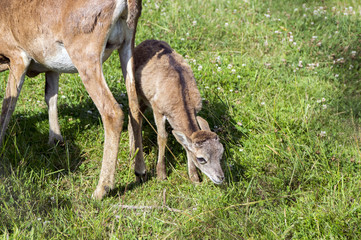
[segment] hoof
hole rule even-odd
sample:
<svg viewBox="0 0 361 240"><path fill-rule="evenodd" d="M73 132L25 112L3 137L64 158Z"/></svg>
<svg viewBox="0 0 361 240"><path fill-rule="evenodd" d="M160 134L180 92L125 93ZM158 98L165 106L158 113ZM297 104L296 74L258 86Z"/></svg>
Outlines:
<svg viewBox="0 0 361 240"><path fill-rule="evenodd" d="M97 186L96 190L93 192L92 197L93 199L98 200L102 200L105 195L111 190L111 188L107 186L100 186L102 187Z"/></svg>
<svg viewBox="0 0 361 240"><path fill-rule="evenodd" d="M161 180L166 180L167 178L167 176L165 168L163 165L157 165L156 171L157 175L157 179L163 181Z"/></svg>
<svg viewBox="0 0 361 240"><path fill-rule="evenodd" d="M157 174L157 180L162 181L166 180L167 178L166 174Z"/></svg>
<svg viewBox="0 0 361 240"><path fill-rule="evenodd" d="M196 184L200 183L200 180L198 175L192 175L190 178L191 181Z"/></svg>
<svg viewBox="0 0 361 240"><path fill-rule="evenodd" d="M146 182L147 178L146 172L142 174L135 172L136 178L136 182L138 183L142 183Z"/></svg>
<svg viewBox="0 0 361 240"><path fill-rule="evenodd" d="M64 145L64 141L62 136L60 135L54 135L56 136L49 137L48 144L51 146L58 145L62 145L60 146Z"/></svg>

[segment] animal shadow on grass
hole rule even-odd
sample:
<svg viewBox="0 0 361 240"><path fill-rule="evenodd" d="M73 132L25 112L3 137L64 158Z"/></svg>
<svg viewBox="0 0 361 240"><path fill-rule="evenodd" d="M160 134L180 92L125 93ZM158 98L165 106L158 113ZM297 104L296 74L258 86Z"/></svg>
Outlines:
<svg viewBox="0 0 361 240"><path fill-rule="evenodd" d="M13 114L3 143L0 147L0 184L5 186L5 191L0 198L0 205L4 202L9 204L14 202L17 204L16 215L21 216L29 213L21 213L29 210L27 205L32 204L39 207L32 209L39 216L45 215L53 208L72 208L72 196L61 194L55 195L55 191L44 191L43 187L46 187L48 180L60 183L59 188L67 188L69 182L63 177L77 171L79 167L86 159L83 152L73 139L75 138L78 131L82 131L87 124L99 124L98 119L81 116L77 116L74 114L85 110L81 108L85 105L89 106L92 103L86 103L76 106L69 106L65 105L59 106L60 119L67 117L77 118L81 119L80 124L61 124L63 136L66 139L64 143L53 146L48 145L48 124L43 124L43 122L48 122L48 115L47 110L39 110L25 115L22 113ZM28 194L25 202L24 200L24 192ZM3 222L9 222L3 219Z"/></svg>
<svg viewBox="0 0 361 240"><path fill-rule="evenodd" d="M39 175L43 173L49 177L58 178L62 176L77 172L82 164L88 163L89 157L76 142L77 135L81 135L85 131L90 131L95 128L100 129L101 118L94 104L90 98L87 98L76 104L62 104L58 105L59 121L61 132L64 139L64 143L58 143L53 146L48 145L48 132L49 128L48 119L48 112L47 108L29 113L17 113L13 115L3 143L0 147L0 179L12 175L16 168L21 168L23 172L29 171L33 171ZM120 104L124 105L123 111L125 115L123 131L127 131L128 119L128 106L127 99L121 96L119 89L112 89L114 96ZM121 187L117 182L114 189L109 194L109 196L121 194L141 185L135 182L130 182ZM98 143L99 151L103 151L103 145ZM85 169L96 167L86 164ZM96 165L97 171L100 171L100 163ZM69 202L64 199L60 202ZM100 156L99 162L102 160Z"/></svg>
<svg viewBox="0 0 361 240"><path fill-rule="evenodd" d="M203 101L203 108L199 114L207 120L212 130L218 134L224 147L224 152L221 164L226 178L226 182L239 182L241 179L246 177L245 175L246 169L241 163L240 154L236 154L232 151L230 151L230 148L239 148L242 144L243 139L249 138L245 130L243 132L241 127L237 125L237 121L233 119L229 113L229 108L234 106L230 106L217 95L216 97L208 101Z"/></svg>
<svg viewBox="0 0 361 240"><path fill-rule="evenodd" d="M47 173L58 172L62 174L68 174L76 171L85 159L84 154L74 140L77 133L83 131L88 125L99 125L98 119L81 116L79 112L84 111L83 104L78 106L73 106L63 105L59 106L59 113L60 119L66 118L73 120L80 120L80 124L74 124L70 123L65 125L60 123L62 134L65 139L63 143L59 142L52 146L48 144L48 114L47 110L41 110L25 116L20 113L13 115L2 147L1 156L3 160L3 168L8 168L11 164L14 168L19 164L34 171L46 171ZM39 126L45 125L45 128ZM22 161L17 159L23 159ZM41 123L46 122L46 124Z"/></svg>

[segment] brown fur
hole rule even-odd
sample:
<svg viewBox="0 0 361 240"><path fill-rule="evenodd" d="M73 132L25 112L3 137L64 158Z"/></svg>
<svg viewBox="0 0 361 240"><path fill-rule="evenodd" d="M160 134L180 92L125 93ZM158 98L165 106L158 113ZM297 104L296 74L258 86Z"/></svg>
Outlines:
<svg viewBox="0 0 361 240"><path fill-rule="evenodd" d="M136 47L134 54L136 87L141 99L141 106L145 104L153 109L154 116L158 132L158 143L159 149L157 169L157 174L159 179L166 179L166 174L164 156L167 134L165 130L165 119L167 119L174 130L173 133L179 142L183 145L187 152L189 175L192 181L198 182L199 178L196 170L196 166L210 177L217 184L223 181L224 177L223 172L220 166L220 161L223 151L223 146L219 143L218 136L214 133L210 131L208 123L203 119L195 115L202 108L201 99L192 70L185 60L166 43L162 41L154 40L146 40ZM130 129L129 133L130 135L131 151L134 152L138 147L139 151L135 158L136 164L140 165L144 164L142 149L141 130L141 119L139 119L140 124L137 129ZM207 163L203 164L198 163L198 159L207 159ZM198 127L201 126L202 130Z"/></svg>
<svg viewBox="0 0 361 240"><path fill-rule="evenodd" d="M89 34L93 32L97 24L110 24L109 19L111 18L113 11L111 10L115 8L115 1L104 1L102 2L98 2L90 3L85 6L81 5L77 6L71 6L74 10L69 12L71 13L66 18L66 24L70 27L66 29L66 30L75 35L84 33Z"/></svg>
<svg viewBox="0 0 361 240"><path fill-rule="evenodd" d="M141 0L8 0L0 0L0 71L10 70L0 121L0 144L3 139L26 75L34 76L45 71L46 81L46 101L49 107L49 117L50 123L49 142L56 140L63 141L58 124L56 107L59 75L62 72L78 72L87 91L101 114L105 133L103 160L98 185L92 196L100 200L114 185L114 177L120 133L122 129L124 114L109 89L103 76L101 64L114 50L118 50L124 77L128 79L126 83L129 101L131 119L138 114L139 107L135 87L133 54L136 25L141 12Z"/></svg>
<svg viewBox="0 0 361 240"><path fill-rule="evenodd" d="M148 40L141 43L135 50L135 67L137 87L141 96L145 102L150 102L151 106L156 106L159 113L164 114L174 126L173 129L182 129L188 134L199 129L194 115L200 110L202 106L201 97L199 92L191 69L182 57L177 53L165 42L154 40ZM188 119L183 122L173 121L173 119ZM157 93L157 100L153 99Z"/></svg>
<svg viewBox="0 0 361 240"><path fill-rule="evenodd" d="M219 136L215 133L210 131L201 130L193 133L190 138L191 138L193 143L198 144L200 144L210 139L217 139L218 137Z"/></svg>
<svg viewBox="0 0 361 240"><path fill-rule="evenodd" d="M138 20L141 14L142 5L142 1L140 0L128 0L128 11L127 24L130 29L134 29L135 31L137 24Z"/></svg>

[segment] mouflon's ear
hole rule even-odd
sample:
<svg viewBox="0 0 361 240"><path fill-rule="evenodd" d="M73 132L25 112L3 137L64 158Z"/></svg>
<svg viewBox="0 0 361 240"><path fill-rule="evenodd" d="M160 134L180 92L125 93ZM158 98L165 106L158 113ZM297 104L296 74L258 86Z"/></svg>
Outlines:
<svg viewBox="0 0 361 240"><path fill-rule="evenodd" d="M193 149L192 148L192 141L183 133L182 132L173 130L172 133L175 137L178 142L184 147L189 150Z"/></svg>
<svg viewBox="0 0 361 240"><path fill-rule="evenodd" d="M208 123L206 120L199 116L196 117L199 127L200 125L201 130L210 131L211 131Z"/></svg>

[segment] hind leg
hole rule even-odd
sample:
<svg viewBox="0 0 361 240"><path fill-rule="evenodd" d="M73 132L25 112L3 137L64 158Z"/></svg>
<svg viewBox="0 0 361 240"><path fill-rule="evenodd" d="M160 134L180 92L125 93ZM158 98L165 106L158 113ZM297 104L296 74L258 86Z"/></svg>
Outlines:
<svg viewBox="0 0 361 240"><path fill-rule="evenodd" d="M144 160L143 152L142 135L142 124L143 118L141 114L137 114L135 119L132 119L130 115L129 118L128 129L130 149L130 155L132 159L134 156L134 166L136 178L137 183L138 182L144 182L146 179L146 168ZM145 111L146 107L144 104L140 103L140 112L138 113L142 113ZM135 156L133 155L136 154Z"/></svg>
<svg viewBox="0 0 361 240"><path fill-rule="evenodd" d="M166 118L155 109L153 113L156 124L158 133L157 134L157 139L159 151L158 154L158 160L156 169L157 173L157 179L162 180L166 179L166 175L165 156L165 149L168 135L165 128L165 124Z"/></svg>
<svg viewBox="0 0 361 240"><path fill-rule="evenodd" d="M59 125L58 120L57 101L58 93L59 73L55 72L48 72L45 74L46 78L45 95L45 100L48 106L49 122L49 139L48 143L52 145L56 142L63 142L63 138L61 134Z"/></svg>
<svg viewBox="0 0 361 240"><path fill-rule="evenodd" d="M15 109L16 103L20 93L25 77L27 69L31 61L21 52L15 57L10 59L10 70L7 84L6 91L2 106L2 110L0 120L0 145L4 138L11 117Z"/></svg>
<svg viewBox="0 0 361 240"><path fill-rule="evenodd" d="M137 150L138 152L135 156L135 173L137 177L137 181L141 181L145 180L146 168L143 156L143 150L141 138L141 129L142 119L140 106L136 89L135 85L134 68L134 63L132 55L133 51L133 42L134 37L133 33L130 29L126 34L126 38L122 48L118 50L121 63L122 71L125 78L127 92L128 96L129 108L129 131L131 143L134 142L134 147L131 146L131 156L133 156Z"/></svg>

